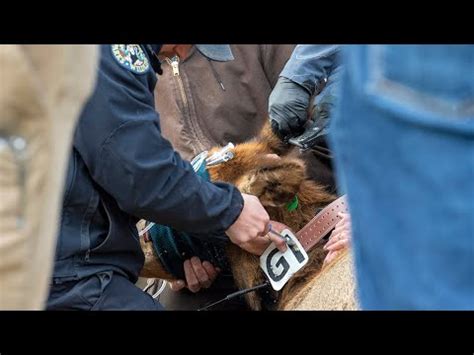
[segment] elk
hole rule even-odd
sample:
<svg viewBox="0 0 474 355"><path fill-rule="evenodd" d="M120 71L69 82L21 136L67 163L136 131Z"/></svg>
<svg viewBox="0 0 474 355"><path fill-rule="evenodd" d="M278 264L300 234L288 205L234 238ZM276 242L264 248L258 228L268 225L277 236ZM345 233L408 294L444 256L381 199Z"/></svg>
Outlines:
<svg viewBox="0 0 474 355"><path fill-rule="evenodd" d="M275 136L267 123L258 137L235 146L232 150L233 158L227 162L207 167L211 181L222 181L234 184L241 192L257 196L272 220L283 223L296 232L306 225L318 211L334 201L338 197L327 192L323 186L307 177L305 164L302 159L287 156L291 148ZM306 266L296 273L281 290L276 299L275 309L356 309L352 271L352 261L350 253L346 251L328 265L322 266L326 253L323 247L325 242L321 241L308 252L309 260ZM260 267L259 257L251 254L229 242L226 253L236 285L240 289L247 289L263 283L266 277ZM165 270L158 260L150 243L141 242L146 259L141 276L172 280L176 278ZM259 293L253 292L245 295L247 303L252 310L259 310L263 308L262 299ZM298 208L290 210L285 207L297 197ZM221 147L214 147L208 152L211 154L218 151Z"/></svg>

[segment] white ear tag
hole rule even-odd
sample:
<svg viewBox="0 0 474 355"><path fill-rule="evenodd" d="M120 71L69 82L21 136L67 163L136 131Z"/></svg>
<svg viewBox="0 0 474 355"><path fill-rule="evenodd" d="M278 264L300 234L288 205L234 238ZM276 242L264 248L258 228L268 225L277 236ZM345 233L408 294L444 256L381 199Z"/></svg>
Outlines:
<svg viewBox="0 0 474 355"><path fill-rule="evenodd" d="M308 262L309 258L304 249L294 234L286 229L281 232L282 236L289 238L295 243L292 245L287 245L287 250L283 253L279 251L273 243L267 248L260 258L260 266L263 270L268 278L274 290L279 291L296 272L298 271Z"/></svg>

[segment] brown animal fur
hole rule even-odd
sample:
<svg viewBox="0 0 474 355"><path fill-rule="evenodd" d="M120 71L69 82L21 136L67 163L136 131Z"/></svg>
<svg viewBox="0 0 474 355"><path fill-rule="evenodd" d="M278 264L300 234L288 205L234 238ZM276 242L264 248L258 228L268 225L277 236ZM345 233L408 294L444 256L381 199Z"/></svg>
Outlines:
<svg viewBox="0 0 474 355"><path fill-rule="evenodd" d="M212 181L223 181L235 184L240 191L257 196L269 214L271 219L283 223L291 228L295 232L299 230L313 218L317 211L332 202L336 197L326 192L323 187L306 177L304 162L300 159L284 156L289 151L289 147L283 143L272 133L268 123L263 129L259 137L251 141L237 145L233 150L234 158L226 163L207 168ZM264 275L259 266L259 258L246 252L233 244L229 244L227 251L228 257L236 284L241 289L255 286L264 282ZM310 261L304 268L294 275L280 293L277 309L288 303L292 296L297 293L320 271L326 252L321 248L324 244L320 243L311 250L309 254ZM246 295L246 299L251 309L259 311L262 307L259 295L254 292ZM293 199L296 194L300 203L297 209L290 212L286 210L285 205ZM148 275L152 275L155 270L161 268L155 264L144 268ZM280 159L270 158L268 154L278 154ZM149 247L142 245L145 251L151 251ZM210 155L220 148L211 149ZM164 278L169 279L169 275L161 274Z"/></svg>
<svg viewBox="0 0 474 355"><path fill-rule="evenodd" d="M155 252L153 248L153 244L150 242L146 242L140 237L140 242L142 250L145 256L145 262L143 267L140 273L140 277L149 278L158 278L171 281L177 279L172 274L168 273L155 255Z"/></svg>
<svg viewBox="0 0 474 355"><path fill-rule="evenodd" d="M284 144L272 133L268 123L258 138L252 141L237 145L233 150L235 157L227 163L208 168L212 181L224 181L234 183L240 191L257 196L267 211L271 219L282 223L290 227L295 232L299 230L313 218L319 208L323 208L334 200L335 196L329 194L319 185L306 177L304 161L297 159L283 156L289 151L289 147ZM231 243L226 250L237 286L242 289L258 285L264 282L264 275L259 266L259 258L246 252ZM309 254L310 260L307 266L293 276L280 294L277 308L284 304L291 295L305 285L308 279L315 275L321 268L326 253L321 244L314 247ZM254 310L261 310L261 301L257 293L250 293L245 296L249 305ZM290 213L284 206L296 196L298 196L299 204L298 208ZM282 158L277 160L266 155L277 154ZM210 154L218 149L214 148Z"/></svg>

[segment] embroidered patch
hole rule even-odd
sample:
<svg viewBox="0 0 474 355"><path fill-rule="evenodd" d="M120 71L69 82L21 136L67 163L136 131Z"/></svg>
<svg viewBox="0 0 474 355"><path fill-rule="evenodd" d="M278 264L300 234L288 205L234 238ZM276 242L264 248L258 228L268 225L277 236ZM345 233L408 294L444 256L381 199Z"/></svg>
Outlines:
<svg viewBox="0 0 474 355"><path fill-rule="evenodd" d="M111 46L112 52L115 58L122 66L131 71L138 74L146 73L150 68L149 61L146 55L140 46L135 44L116 44Z"/></svg>

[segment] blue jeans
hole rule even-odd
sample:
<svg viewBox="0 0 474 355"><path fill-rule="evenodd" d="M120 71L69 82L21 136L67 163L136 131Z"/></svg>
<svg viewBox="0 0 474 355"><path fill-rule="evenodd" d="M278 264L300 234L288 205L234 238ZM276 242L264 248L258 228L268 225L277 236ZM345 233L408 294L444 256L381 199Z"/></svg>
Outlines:
<svg viewBox="0 0 474 355"><path fill-rule="evenodd" d="M352 218L354 251L359 299L362 309L429 309L474 310L474 46L399 46L348 46L343 49L344 71L340 89L340 103L336 109L330 132L330 141L335 154L335 167L341 187L347 192Z"/></svg>

